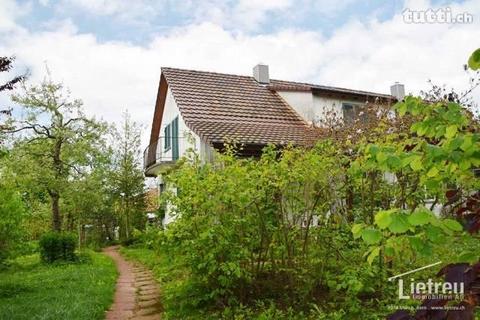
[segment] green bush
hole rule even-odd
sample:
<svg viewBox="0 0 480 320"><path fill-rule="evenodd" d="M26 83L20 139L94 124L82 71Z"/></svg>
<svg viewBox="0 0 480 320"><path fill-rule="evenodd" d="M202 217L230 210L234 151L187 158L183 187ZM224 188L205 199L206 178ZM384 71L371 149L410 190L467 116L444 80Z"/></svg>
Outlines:
<svg viewBox="0 0 480 320"><path fill-rule="evenodd" d="M6 259L14 257L19 254L20 244L25 232L24 231L22 223L25 216L25 208L21 197L14 189L7 185L0 184L0 264L4 263Z"/></svg>
<svg viewBox="0 0 480 320"><path fill-rule="evenodd" d="M42 261L49 263L57 261L76 261L77 257L75 253L76 245L76 237L72 234L52 232L46 234L42 236L39 243L40 253Z"/></svg>

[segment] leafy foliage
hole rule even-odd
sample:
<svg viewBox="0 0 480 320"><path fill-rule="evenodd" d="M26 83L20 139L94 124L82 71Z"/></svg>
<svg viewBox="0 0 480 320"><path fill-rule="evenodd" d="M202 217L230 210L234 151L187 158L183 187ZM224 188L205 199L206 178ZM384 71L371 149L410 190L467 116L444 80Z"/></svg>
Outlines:
<svg viewBox="0 0 480 320"><path fill-rule="evenodd" d="M101 136L105 126L101 123L95 121L84 116L81 108L82 102L78 100L71 100L61 84L54 83L50 80L45 80L38 86L24 86L23 94L13 96L13 101L22 106L25 112L25 116L15 120L12 124L14 128L8 131L12 133L26 132L27 134L18 144L16 150L17 163L28 163L29 165L18 166L18 169L29 170L32 165L37 169L27 175L32 183L42 187L42 191L47 193L51 201L52 229L57 232L62 230L62 215L60 205L60 200L73 174L80 172L86 168L97 150L96 146L102 142Z"/></svg>
<svg viewBox="0 0 480 320"><path fill-rule="evenodd" d="M188 314L210 309L229 308L239 304L251 306L262 302L267 307L272 300L279 309L294 305L297 311L312 312L310 303L316 302L323 313L327 314L342 309L352 315L359 315L367 302L359 297L376 295L381 284L375 276L378 267L366 265L361 271L351 265L363 264L363 245L355 244L344 223L347 219L336 210L343 180L338 162L342 156L331 142L325 141L310 150L287 148L281 151L272 147L265 149L260 159L237 159L233 148L224 155L217 155L217 161L212 164L202 164L194 154L169 175L167 182L175 185L181 192L171 192L165 200L175 207L178 214L176 221L166 229L160 240L162 251L168 252L171 264L175 270L184 270L184 280L165 287L166 296L164 302L174 318L185 318Z"/></svg>
<svg viewBox="0 0 480 320"><path fill-rule="evenodd" d="M136 122L132 121L131 116L127 111L123 116L123 121L121 127L113 132L114 143L115 149L112 154L114 168L111 177L111 192L119 208L117 215L119 219L120 231L120 235L123 240L128 240L132 235L133 229L138 229L143 230L146 222L145 206L144 178L140 158L141 127Z"/></svg>
<svg viewBox="0 0 480 320"><path fill-rule="evenodd" d="M15 253L20 246L20 243L24 236L25 232L22 225L26 213L23 202L19 194L10 186L0 182L0 265L6 259L14 256Z"/></svg>

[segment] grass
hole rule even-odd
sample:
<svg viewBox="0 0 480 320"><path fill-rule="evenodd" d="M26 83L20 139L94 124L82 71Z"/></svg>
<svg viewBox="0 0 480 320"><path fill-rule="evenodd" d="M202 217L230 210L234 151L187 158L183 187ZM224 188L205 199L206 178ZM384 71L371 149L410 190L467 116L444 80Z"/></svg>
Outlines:
<svg viewBox="0 0 480 320"><path fill-rule="evenodd" d="M99 253L89 252L90 258L83 262L67 264L46 265L40 262L38 255L26 256L16 259L7 270L0 271L0 319L8 319L12 320L21 319L104 319L105 312L112 303L117 273L114 263L111 259Z"/></svg>
<svg viewBox="0 0 480 320"><path fill-rule="evenodd" d="M143 247L137 246L131 246L129 247L123 247L119 250L125 258L129 260L137 261L144 265L151 270L155 278L162 288L162 292L166 290L173 284L181 282L183 278L182 274L182 270L171 264L166 254Z"/></svg>
<svg viewBox="0 0 480 320"><path fill-rule="evenodd" d="M155 268L161 261L161 259L153 250L141 247L135 247L122 247L120 250L121 254L128 259L137 261L141 263L151 269Z"/></svg>

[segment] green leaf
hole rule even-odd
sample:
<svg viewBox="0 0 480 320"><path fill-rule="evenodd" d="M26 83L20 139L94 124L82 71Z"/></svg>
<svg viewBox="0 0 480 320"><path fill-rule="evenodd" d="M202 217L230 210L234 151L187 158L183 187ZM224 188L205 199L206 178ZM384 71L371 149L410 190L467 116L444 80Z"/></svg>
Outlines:
<svg viewBox="0 0 480 320"><path fill-rule="evenodd" d="M380 247L377 247L373 249L369 255L367 259L367 262L371 265L376 257L378 257L380 252Z"/></svg>
<svg viewBox="0 0 480 320"><path fill-rule="evenodd" d="M369 146L368 144L366 151L371 154L374 155L376 155L379 151L379 150L378 146L371 144Z"/></svg>
<svg viewBox="0 0 480 320"><path fill-rule="evenodd" d="M428 239L433 242L436 243L441 243L443 240L444 242L444 233L441 228L435 226L429 225L428 224L425 228L425 235L426 233Z"/></svg>
<svg viewBox="0 0 480 320"><path fill-rule="evenodd" d="M418 253L419 253L424 256L431 256L433 252L431 244L427 242L423 242L421 247L419 248Z"/></svg>
<svg viewBox="0 0 480 320"><path fill-rule="evenodd" d="M468 61L468 66L473 70L479 70L480 68L480 48L473 52Z"/></svg>
<svg viewBox="0 0 480 320"><path fill-rule="evenodd" d="M458 128L456 125L451 125L447 127L445 135L446 138L450 139L454 137L456 135Z"/></svg>
<svg viewBox="0 0 480 320"><path fill-rule="evenodd" d="M404 116L407 111L407 107L406 103L398 103L396 106L397 111L398 111L400 116Z"/></svg>
<svg viewBox="0 0 480 320"><path fill-rule="evenodd" d="M395 251L394 247L390 246L386 245L388 246L385 246L385 255L389 257L393 257L395 255Z"/></svg>
<svg viewBox="0 0 480 320"><path fill-rule="evenodd" d="M472 163L468 160L470 159L463 159L460 161L459 168L462 170L468 170L470 168L471 164Z"/></svg>
<svg viewBox="0 0 480 320"><path fill-rule="evenodd" d="M465 136L463 140L463 142L461 146L460 147L461 150L465 151L467 150L473 145L472 136Z"/></svg>
<svg viewBox="0 0 480 320"><path fill-rule="evenodd" d="M409 242L411 247L416 251L420 250L423 245L423 241L420 238L416 237L408 237Z"/></svg>
<svg viewBox="0 0 480 320"><path fill-rule="evenodd" d="M415 226L419 226L424 225L430 222L431 220L431 215L429 211L425 210L418 210L420 211L416 211L413 213L408 217L408 221L411 225Z"/></svg>
<svg viewBox="0 0 480 320"><path fill-rule="evenodd" d="M389 210L385 211L380 211L376 214L374 219L376 224L380 229L384 229L388 227L392 221L392 217L391 216L392 212Z"/></svg>
<svg viewBox="0 0 480 320"><path fill-rule="evenodd" d="M406 167L410 165L410 164L415 158L415 156L407 156L405 157L406 156L402 157L401 161L401 165L402 167Z"/></svg>
<svg viewBox="0 0 480 320"><path fill-rule="evenodd" d="M363 230L364 226L363 224L354 224L352 227L352 232L354 239L357 239L361 237L361 231Z"/></svg>
<svg viewBox="0 0 480 320"><path fill-rule="evenodd" d="M461 253L460 254L458 257L458 261L456 262L473 263L478 262L479 258L479 255L473 252L465 251Z"/></svg>
<svg viewBox="0 0 480 320"><path fill-rule="evenodd" d="M415 171L419 171L423 169L423 164L420 156L415 156L413 160L413 161L410 162L410 167Z"/></svg>
<svg viewBox="0 0 480 320"><path fill-rule="evenodd" d="M402 166L402 162L399 157L392 155L394 156L390 156L387 161L388 165L394 169L397 169L401 167Z"/></svg>
<svg viewBox="0 0 480 320"><path fill-rule="evenodd" d="M384 163L387 159L387 155L385 153L381 152L379 152L378 154L377 152L376 158L379 163Z"/></svg>
<svg viewBox="0 0 480 320"><path fill-rule="evenodd" d="M361 233L362 239L369 245L371 245L376 244L380 242L382 238L382 236L381 232L377 230L372 228L367 228L369 229L364 229Z"/></svg>
<svg viewBox="0 0 480 320"><path fill-rule="evenodd" d="M452 219L444 219L443 221L443 225L447 227L449 229L453 231L461 231L463 230L463 226L457 221Z"/></svg>
<svg viewBox="0 0 480 320"><path fill-rule="evenodd" d="M427 176L431 178L432 178L438 175L439 172L437 168L436 167L432 167L427 173Z"/></svg>
<svg viewBox="0 0 480 320"><path fill-rule="evenodd" d="M452 236L454 232L444 224L443 225L443 221L441 225L440 223L440 227L443 231L443 232L449 236Z"/></svg>
<svg viewBox="0 0 480 320"><path fill-rule="evenodd" d="M426 132L428 129L428 125L425 123L421 123L418 128L417 131L416 131L419 136L424 136Z"/></svg>
<svg viewBox="0 0 480 320"><path fill-rule="evenodd" d="M390 231L396 234L404 233L409 230L411 226L409 223L405 214L398 213L396 214L392 214L392 220L389 226L388 227Z"/></svg>

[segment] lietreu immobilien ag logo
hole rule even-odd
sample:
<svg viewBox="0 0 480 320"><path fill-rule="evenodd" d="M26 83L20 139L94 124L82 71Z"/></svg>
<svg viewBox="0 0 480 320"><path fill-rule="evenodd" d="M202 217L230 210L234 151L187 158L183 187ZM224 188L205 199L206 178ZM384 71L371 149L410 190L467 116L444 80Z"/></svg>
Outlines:
<svg viewBox="0 0 480 320"><path fill-rule="evenodd" d="M425 281L415 279L414 277L410 276L408 281L404 281L405 277L417 272L439 265L443 262L439 261L401 274L390 277L387 281L393 281L397 278L398 294L398 298L401 300L406 300L413 299L418 300L433 299L452 300L463 299L464 295L464 282L455 282L435 281L430 278Z"/></svg>

